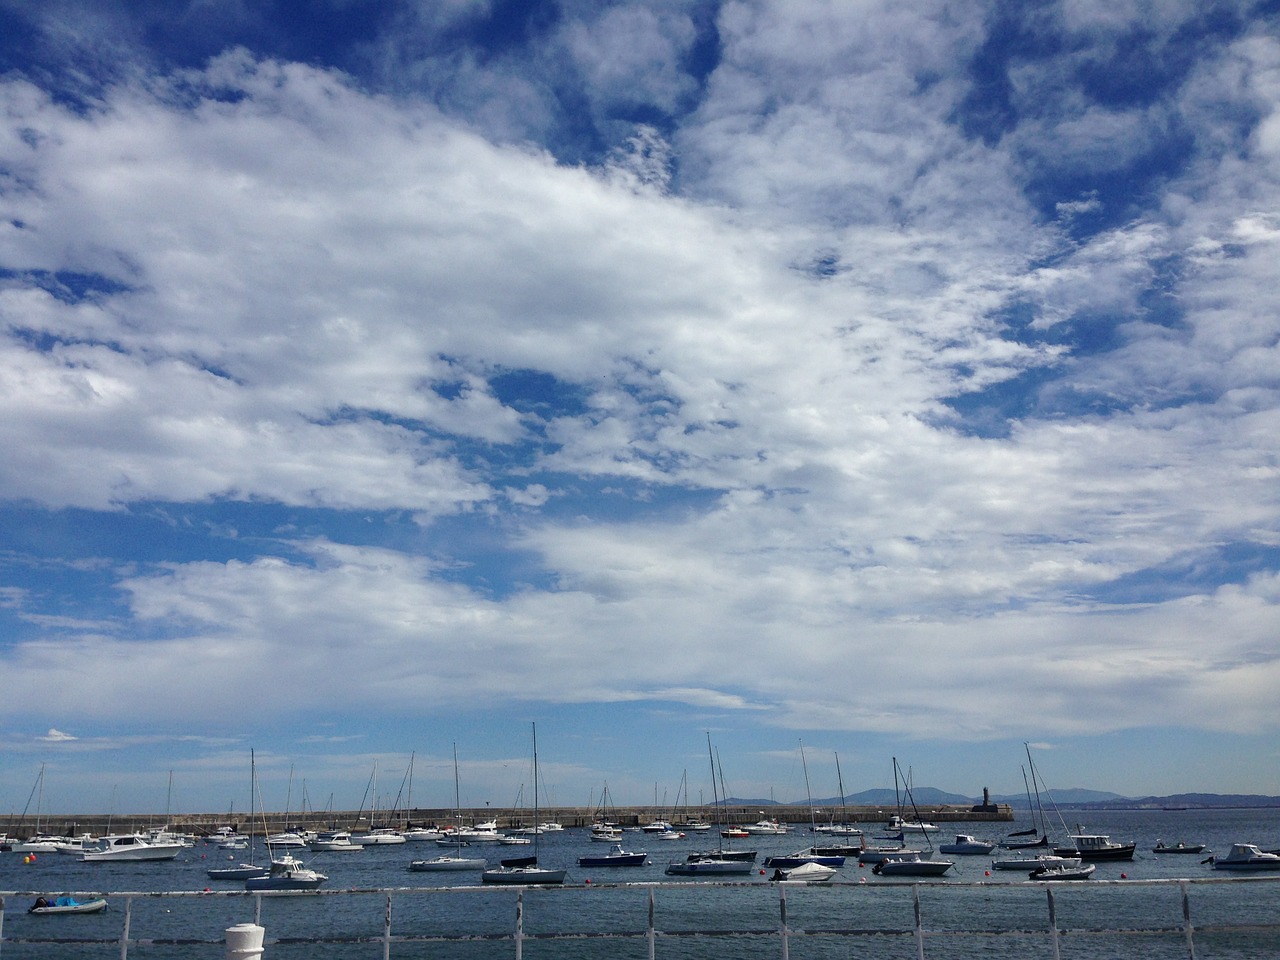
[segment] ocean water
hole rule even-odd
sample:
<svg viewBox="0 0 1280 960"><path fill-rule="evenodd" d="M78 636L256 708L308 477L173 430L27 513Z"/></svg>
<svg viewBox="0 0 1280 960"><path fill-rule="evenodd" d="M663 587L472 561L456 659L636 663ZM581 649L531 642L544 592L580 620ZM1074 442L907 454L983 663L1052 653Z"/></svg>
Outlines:
<svg viewBox="0 0 1280 960"><path fill-rule="evenodd" d="M789 956L795 960L915 958L914 918L918 898L926 957L955 960L1052 956L1047 891L1018 872L991 871L989 857L961 857L945 879L918 884L883 879L850 861L831 886L776 886L763 871L728 885L665 877L665 863L717 843L709 833L671 842L628 831L624 846L649 852L650 864L641 868L579 869L577 857L606 849L572 830L541 838L540 861L570 870L566 888L524 890L480 886L476 873L413 873L408 861L438 854L435 843L374 847L357 854L300 853L307 864L329 875L323 895L209 896L202 891L238 891L242 885L210 882L204 871L226 863L227 853L203 844L164 864L85 864L70 856L42 855L28 865L21 854L0 853L0 890L8 891L0 938L0 960L118 958L128 892L188 892L202 895L133 899L128 908L129 958L221 958L219 940L229 925L259 920L268 932L264 960L379 958L389 898L393 937L440 937L439 941L392 942L391 958L514 958L517 908L522 912L524 957L569 960L646 958L650 947L645 937L617 938L618 933L644 934L652 897L657 958L782 957L781 918L785 901ZM1155 840L1201 842L1222 853L1235 841L1280 848L1280 810L1117 811L1081 813L1063 810L1070 828L1139 842L1136 860L1100 864L1092 880L1052 887L1061 958L1185 958L1182 877L1217 881L1187 886L1197 958L1280 957L1280 917L1280 883L1215 872L1196 855L1155 855ZM36 895L71 891L103 893L112 906L100 915L39 917L24 912ZM734 841L767 855L791 852L813 842L807 828L783 836ZM953 824L934 838L961 831L995 839L1014 828L1007 824ZM531 847L475 847L491 860L528 853ZM578 933L575 939L541 939L541 934ZM332 945L300 942L315 937L341 939ZM1149 886L1106 881L1167 881ZM1102 933L1117 928L1146 932Z"/></svg>

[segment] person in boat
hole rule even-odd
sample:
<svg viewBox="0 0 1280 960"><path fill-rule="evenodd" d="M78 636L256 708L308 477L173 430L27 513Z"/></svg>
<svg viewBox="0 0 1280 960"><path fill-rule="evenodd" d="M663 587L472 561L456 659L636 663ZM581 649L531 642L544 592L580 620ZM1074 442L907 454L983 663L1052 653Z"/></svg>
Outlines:
<svg viewBox="0 0 1280 960"><path fill-rule="evenodd" d="M29 908L28 912L33 912L39 909L45 908L51 905L48 899L43 896L39 896L31 907Z"/></svg>
<svg viewBox="0 0 1280 960"><path fill-rule="evenodd" d="M774 874L770 877L770 881L782 881L786 880L786 877L782 870L776 868Z"/></svg>

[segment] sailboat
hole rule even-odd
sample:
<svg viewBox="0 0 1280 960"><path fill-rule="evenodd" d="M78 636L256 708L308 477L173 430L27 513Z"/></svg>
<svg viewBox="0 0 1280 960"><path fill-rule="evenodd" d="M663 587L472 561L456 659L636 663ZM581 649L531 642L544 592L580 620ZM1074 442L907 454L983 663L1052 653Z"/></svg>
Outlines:
<svg viewBox="0 0 1280 960"><path fill-rule="evenodd" d="M534 856L504 860L499 867L485 869L481 875L482 882L496 884L519 885L548 885L564 883L567 871L563 869L550 869L538 866L538 845L540 834L534 834ZM534 822L538 823L538 764L536 734L536 724L532 724L532 739L534 799Z"/></svg>
<svg viewBox="0 0 1280 960"><path fill-rule="evenodd" d="M268 842L269 865L267 871L244 879L244 890L254 892L265 891L314 890L327 880L327 876L307 867L300 861L288 853L275 857ZM257 797L259 809L263 814L263 833L266 838L266 820L260 794L256 792L252 795Z"/></svg>
<svg viewBox="0 0 1280 960"><path fill-rule="evenodd" d="M690 855L684 862L677 861L669 863L665 870L666 875L679 876L716 876L749 874L754 868L755 852L751 853L751 859L731 859L725 856L722 838L717 852ZM717 826L719 826L721 808L716 790L716 769L715 756L708 731L707 738L711 769L713 792L713 804L716 811Z"/></svg>
<svg viewBox="0 0 1280 960"><path fill-rule="evenodd" d="M443 855L432 858L414 860L409 863L410 871L427 872L483 869L486 865L485 858L464 857L462 853L463 839L454 831L456 850L453 855ZM461 825L460 790L456 742L453 746L453 752L455 779L455 822Z"/></svg>
<svg viewBox="0 0 1280 960"><path fill-rule="evenodd" d="M837 869L844 866L846 858L843 854L821 853L815 845L785 856L772 856L765 859L764 866L782 870L784 873L808 863L816 863L826 867ZM806 788L807 801L810 809L811 833L817 834L816 815L813 804L802 741L800 742L800 753ZM823 879L830 878L829 873Z"/></svg>
<svg viewBox="0 0 1280 960"><path fill-rule="evenodd" d="M1047 830L1047 824L1041 800L1037 773L1029 751L1029 745L1024 743L1031 772L1031 781L1027 782L1027 768L1023 767L1024 786L1027 792L1028 806L1032 820L1032 827L1028 830L1017 831L1010 834L1000 845L1006 849L1025 849L1046 848L1050 846ZM1036 794L1034 806L1031 799L1031 789L1034 785ZM1036 837L1036 839L1023 839L1028 837Z"/></svg>
<svg viewBox="0 0 1280 960"><path fill-rule="evenodd" d="M242 862L233 867L208 869L207 875L211 880L244 881L252 878L268 876L269 871L267 867L254 864L255 851L254 842L253 825L254 801L256 785L256 760L254 752L251 748L251 797L249 823L249 863Z"/></svg>
<svg viewBox="0 0 1280 960"><path fill-rule="evenodd" d="M933 859L933 846L926 831L923 835L929 846L928 857L922 856L920 852L889 854L873 867L873 873L882 876L941 876L954 866L954 861L943 859ZM905 790L917 823L921 822L909 785L904 779ZM897 792L899 769L895 756L893 760L895 779L895 792ZM900 799L897 819L903 819Z"/></svg>

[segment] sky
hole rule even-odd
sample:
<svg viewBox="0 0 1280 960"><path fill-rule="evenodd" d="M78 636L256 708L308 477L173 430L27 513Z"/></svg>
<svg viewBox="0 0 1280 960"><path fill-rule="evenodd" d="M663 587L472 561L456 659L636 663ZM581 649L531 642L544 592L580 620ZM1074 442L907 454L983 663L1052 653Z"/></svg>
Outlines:
<svg viewBox="0 0 1280 960"><path fill-rule="evenodd" d="M0 806L21 814L41 770L44 810L201 812L247 807L251 750L266 806L351 809L407 793L415 806L453 806L455 746L463 805L529 803L535 723L542 803L674 803L686 771L689 797L710 799L709 739L733 796L795 801L816 797L892 785L894 757L918 784L969 795L1022 792L1026 742L1047 785L1140 796L1192 792L1280 794L1280 108L1280 3L1201 0L317 0L313 3L163 0L0 0Z"/></svg>

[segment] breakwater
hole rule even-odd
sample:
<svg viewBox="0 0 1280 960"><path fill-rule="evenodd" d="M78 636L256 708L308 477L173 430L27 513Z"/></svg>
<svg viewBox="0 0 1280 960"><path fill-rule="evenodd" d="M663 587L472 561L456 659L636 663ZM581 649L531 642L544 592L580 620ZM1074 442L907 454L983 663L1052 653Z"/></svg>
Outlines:
<svg viewBox="0 0 1280 960"><path fill-rule="evenodd" d="M371 824L367 813L359 811L279 812L255 813L251 824L247 815L222 813L174 815L152 814L128 815L79 814L43 816L38 832L57 835L133 833L166 826L177 832L206 835L225 825L256 836L294 829L364 831L371 826L446 825L458 823L458 812L451 809L415 808ZM811 823L808 806L784 805L729 805L721 807L692 807L679 814L725 825L750 824L767 816L803 829ZM921 819L939 824L963 822L1012 822L1012 808L1002 804L981 809L960 805L916 805ZM848 806L837 811L826 807L816 821L824 824L837 812L839 819L859 824L869 833L877 831L895 811L891 806ZM463 824L496 820L500 830L530 824L532 811L499 811L486 807L464 808L460 813ZM638 826L673 817L670 809L640 806L610 808L607 818L625 828ZM598 818L597 810L579 807L553 807L539 810L539 820L560 822L565 828L587 827ZM37 832L35 823L14 821L0 828L12 838L26 838Z"/></svg>

